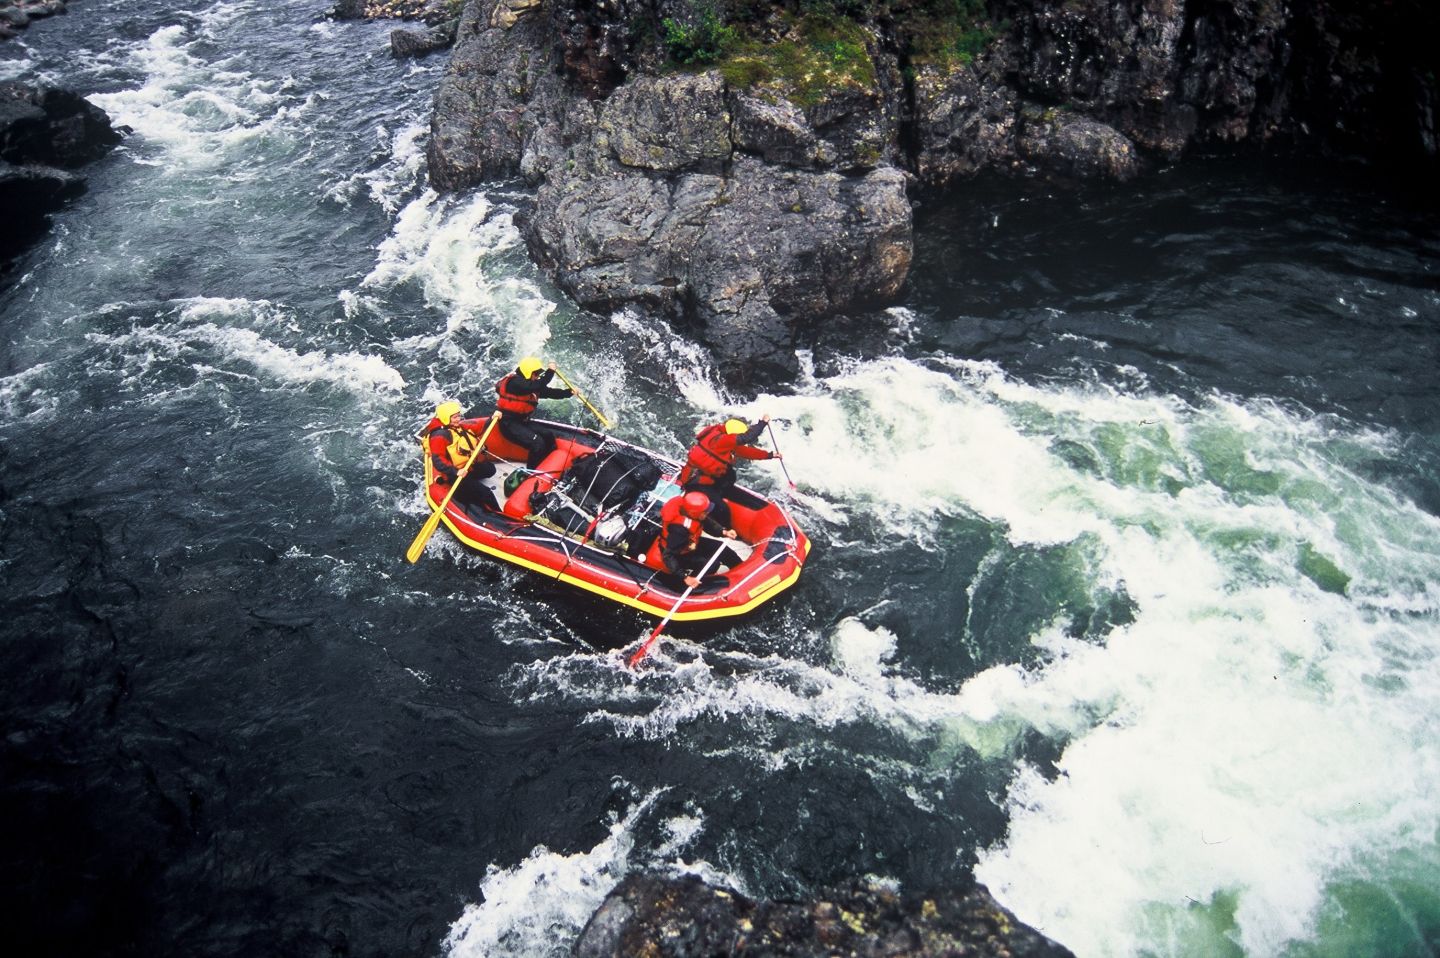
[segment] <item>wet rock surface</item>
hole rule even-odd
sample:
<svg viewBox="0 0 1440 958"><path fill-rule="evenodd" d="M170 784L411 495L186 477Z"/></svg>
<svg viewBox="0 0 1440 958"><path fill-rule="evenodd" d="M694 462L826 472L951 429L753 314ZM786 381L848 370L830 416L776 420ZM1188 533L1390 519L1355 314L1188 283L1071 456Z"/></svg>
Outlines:
<svg viewBox="0 0 1440 958"><path fill-rule="evenodd" d="M337 19L393 19L418 20L438 25L456 19L461 5L459 0L338 0L328 13L331 17Z"/></svg>
<svg viewBox="0 0 1440 958"><path fill-rule="evenodd" d="M729 889L708 885L693 876L677 878L641 874L629 876L606 897L573 947L576 958L630 958L637 955L671 958L707 955L790 956L794 958L832 958L838 956L904 956L919 958L971 956L975 958L1065 958L1073 953L1020 922L996 902L982 886L935 895L906 896L866 884L835 890L805 901L755 901Z"/></svg>
<svg viewBox="0 0 1440 958"><path fill-rule="evenodd" d="M695 26L701 6L684 0L466 0L450 64L436 97L428 159L432 184L445 191L519 174L537 188L535 207L522 220L531 253L583 307L601 311L629 305L661 312L711 346L730 379L771 378L791 372L804 331L892 296L903 285L910 263L910 202L917 189L951 189L987 169L1065 179L1127 180L1200 147L1294 147L1434 167L1440 158L1435 125L1436 79L1421 38L1440 23L1440 11L1416 0L1395 0L1378 10L1357 0L1300 6L1259 2L1201 4L1170 0L997 0L969 6L976 20L966 28L973 47L963 53L922 50L914 26L940 8L923 0L879 4L729 3L712 7L735 18L753 45L711 66L674 64L673 24ZM792 75L777 75L764 50L824 54Z"/></svg>
<svg viewBox="0 0 1440 958"><path fill-rule="evenodd" d="M34 21L67 12L67 3L63 0L0 0L0 40L8 39L27 27Z"/></svg>
<svg viewBox="0 0 1440 958"><path fill-rule="evenodd" d="M33 242L46 228L48 215L85 188L85 178L74 170L104 155L121 140L121 133L113 128L106 114L75 93L57 88L6 82L0 84L0 221L7 225L0 233L0 261L7 260Z"/></svg>

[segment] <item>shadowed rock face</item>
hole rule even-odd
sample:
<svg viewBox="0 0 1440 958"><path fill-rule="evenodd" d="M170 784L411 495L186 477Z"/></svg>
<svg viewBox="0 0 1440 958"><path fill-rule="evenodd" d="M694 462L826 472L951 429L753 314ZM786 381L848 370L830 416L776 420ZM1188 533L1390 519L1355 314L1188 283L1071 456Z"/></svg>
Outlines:
<svg viewBox="0 0 1440 958"><path fill-rule="evenodd" d="M982 170L1123 180L1203 144L1304 143L1340 151L1362 149L1436 166L1435 76L1416 32L1440 25L1440 5L1394 0L1379 11L1358 0L1298 5L1252 0L989 0L983 49L972 56L920 56L904 22L934 7L925 0L850 5L890 14L852 24L851 47L863 47L864 69L800 90L800 80L667 68L663 21L694 22L694 7L684 0L467 0L450 65L436 97L428 155L432 184L443 191L517 173L538 187L534 211L521 221L532 254L582 306L603 311L630 304L662 312L709 344L731 380L771 379L793 368L797 330L893 296L904 283L911 257L910 186L949 187ZM797 3L746 4L748 29L770 45L801 42Z"/></svg>
<svg viewBox="0 0 1440 958"><path fill-rule="evenodd" d="M9 82L0 84L0 221L6 225L0 232L0 261L6 260L33 242L46 227L48 214L60 208L66 200L83 191L86 180L73 170L106 154L121 138L104 112L71 91Z"/></svg>
<svg viewBox="0 0 1440 958"><path fill-rule="evenodd" d="M1073 958L1072 953L1022 923L992 899L983 886L931 896L903 896L867 885L837 890L804 902L755 901L728 889L708 885L693 876L673 878L642 874L629 876L609 894L588 923L574 949L575 958L618 958L746 954L756 956L783 955L793 958L829 958L836 955L883 955L931 958L962 955L977 958Z"/></svg>

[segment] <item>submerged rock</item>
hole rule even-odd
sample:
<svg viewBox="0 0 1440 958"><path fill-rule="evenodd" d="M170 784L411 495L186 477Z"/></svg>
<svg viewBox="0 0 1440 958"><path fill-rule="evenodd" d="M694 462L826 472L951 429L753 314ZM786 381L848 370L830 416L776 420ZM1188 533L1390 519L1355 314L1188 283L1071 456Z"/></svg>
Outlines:
<svg viewBox="0 0 1440 958"><path fill-rule="evenodd" d="M924 958L971 956L978 958L1073 958L1072 952L1018 921L980 886L928 896L903 896L884 888L862 885L839 889L807 901L758 901L690 876L674 878L644 874L628 876L610 893L591 918L574 947L575 958L627 958L637 955L671 958L711 955L789 956L793 958L830 958L841 955L878 955Z"/></svg>

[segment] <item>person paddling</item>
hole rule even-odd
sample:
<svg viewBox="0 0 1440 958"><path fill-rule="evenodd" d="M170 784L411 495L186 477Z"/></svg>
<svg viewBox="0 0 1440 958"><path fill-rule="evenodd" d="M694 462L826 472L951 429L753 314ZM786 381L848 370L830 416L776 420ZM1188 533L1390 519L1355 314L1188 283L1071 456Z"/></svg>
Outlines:
<svg viewBox="0 0 1440 958"><path fill-rule="evenodd" d="M703 531L733 539L738 534L712 517L711 500L702 492L693 491L674 496L663 505L661 512L661 532L646 557L647 564L678 576L682 576L687 587L694 587L701 581L693 574L706 565L711 555L701 553L698 547ZM722 561L722 565L733 565L738 558L732 555L729 562Z"/></svg>
<svg viewBox="0 0 1440 958"><path fill-rule="evenodd" d="M445 486L455 482L460 470L470 459L477 447L477 434L484 425L484 419L463 419L461 403L446 400L437 406L433 417L425 426L426 445L437 485ZM497 510L498 504L492 491L480 481L495 475L496 465L482 458L472 466L464 482L456 489L453 498L463 506L473 506Z"/></svg>
<svg viewBox="0 0 1440 958"><path fill-rule="evenodd" d="M767 413L757 422L750 424L736 417L704 428L697 434L678 479L683 490L703 493L714 506L717 521L728 526L731 518L729 507L724 498L736 481L734 463L737 458L752 460L780 459L780 454L754 445L770 420Z"/></svg>
<svg viewBox="0 0 1440 958"><path fill-rule="evenodd" d="M504 414L497 429L505 438L528 450L526 468L534 469L556 445L555 435L530 421L540 399L556 399L571 398L574 390L567 388L551 388L549 384L555 375L556 365L552 362L545 369L540 359L532 356L523 358L515 370L501 379L495 387L498 396L496 407Z"/></svg>

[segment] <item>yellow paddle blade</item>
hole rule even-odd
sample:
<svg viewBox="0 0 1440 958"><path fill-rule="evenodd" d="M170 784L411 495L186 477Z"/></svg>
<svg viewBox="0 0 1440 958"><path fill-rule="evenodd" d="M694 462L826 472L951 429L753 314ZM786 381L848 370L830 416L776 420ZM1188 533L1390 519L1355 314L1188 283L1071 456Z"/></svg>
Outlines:
<svg viewBox="0 0 1440 958"><path fill-rule="evenodd" d="M430 538L436 530L441 520L443 510L435 510L412 542L406 554L407 559L411 564L415 563L423 552Z"/></svg>

